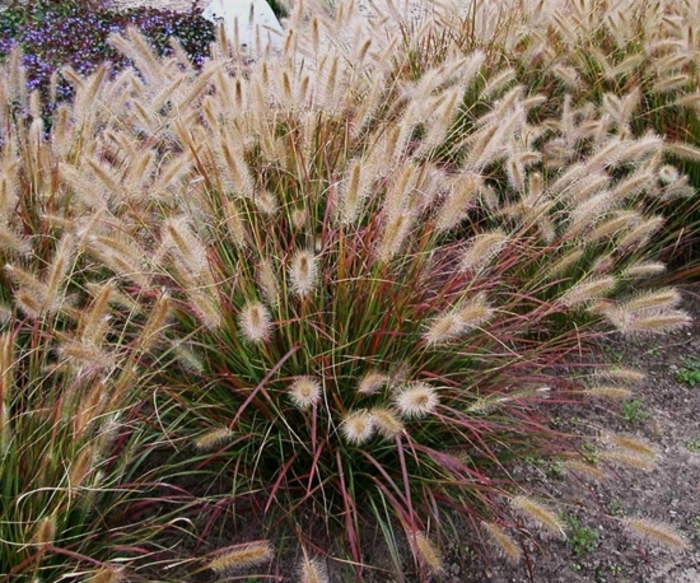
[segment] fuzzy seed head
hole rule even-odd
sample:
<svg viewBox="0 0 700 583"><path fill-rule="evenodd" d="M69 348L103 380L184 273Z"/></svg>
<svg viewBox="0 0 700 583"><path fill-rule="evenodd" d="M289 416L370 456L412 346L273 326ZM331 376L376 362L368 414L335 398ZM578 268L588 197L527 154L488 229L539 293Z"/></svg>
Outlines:
<svg viewBox="0 0 700 583"><path fill-rule="evenodd" d="M443 561L440 553L432 541L422 532L418 531L408 536L413 539L412 547L415 555L419 562L427 568L432 574L441 574L444 570Z"/></svg>
<svg viewBox="0 0 700 583"><path fill-rule="evenodd" d="M434 412L439 404L439 397L436 390L426 383L418 381L410 383L396 393L394 397L394 402L402 416L409 419L423 417Z"/></svg>
<svg viewBox="0 0 700 583"><path fill-rule="evenodd" d="M375 421L373 416L365 410L360 410L345 417L341 426L341 430L345 438L348 442L356 445L360 445L372 438L375 430Z"/></svg>
<svg viewBox="0 0 700 583"><path fill-rule="evenodd" d="M482 522L481 524L484 529L498 551L503 556L509 561L513 563L519 562L522 557L522 551L515 541L499 526L490 522Z"/></svg>
<svg viewBox="0 0 700 583"><path fill-rule="evenodd" d="M364 375L359 384L357 390L358 393L364 395L369 395L377 393L381 389L391 381L391 378L387 375L375 370L371 370Z"/></svg>
<svg viewBox="0 0 700 583"><path fill-rule="evenodd" d="M308 376L304 376L296 379L289 387L289 395L294 405L301 409L307 409L319 403L321 399L322 393L321 383L317 380Z"/></svg>
<svg viewBox="0 0 700 583"><path fill-rule="evenodd" d="M268 258L262 258L258 266L257 275L259 288L263 296L270 306L275 307L279 304L279 288L272 260Z"/></svg>
<svg viewBox="0 0 700 583"><path fill-rule="evenodd" d="M507 242L508 237L501 229L489 232L475 235L470 241L463 253L460 269L462 272L479 269L484 266L494 257L500 252Z"/></svg>
<svg viewBox="0 0 700 583"><path fill-rule="evenodd" d="M266 563L270 561L273 557L272 547L268 541L261 541L259 542L249 543L238 545L227 552L218 556L207 564L208 568L218 573L225 573Z"/></svg>
<svg viewBox="0 0 700 583"><path fill-rule="evenodd" d="M617 451L604 451L598 453L598 458L602 460L639 470L647 471L653 469L656 465L654 460L648 456L625 452Z"/></svg>
<svg viewBox="0 0 700 583"><path fill-rule="evenodd" d="M511 505L525 517L531 520L537 525L550 532L566 538L565 533L564 526L554 512L544 505L530 498L523 495L519 495L510 499Z"/></svg>
<svg viewBox="0 0 700 583"><path fill-rule="evenodd" d="M294 255L291 260L289 267L289 276L292 290L295 295L302 299L307 297L313 292L317 285L318 281L318 259L314 254L306 250L299 250Z"/></svg>
<svg viewBox="0 0 700 583"><path fill-rule="evenodd" d="M302 561L300 568L300 583L328 583L329 579L324 565L319 559L315 558L310 559L305 556Z"/></svg>
<svg viewBox="0 0 700 583"><path fill-rule="evenodd" d="M689 544L671 527L663 522L640 518L627 518L622 520L623 525L634 535L650 542L662 545L673 549L684 550L689 549Z"/></svg>
<svg viewBox="0 0 700 583"><path fill-rule="evenodd" d="M226 443L232 439L233 435L232 431L227 428L216 428L208 431L198 437L194 443L195 448L200 451L211 451Z"/></svg>
<svg viewBox="0 0 700 583"><path fill-rule="evenodd" d="M272 323L270 314L266 307L260 301L251 301L242 309L239 318L239 324L243 337L248 341L254 343L259 343L266 342L270 337L272 329Z"/></svg>
<svg viewBox="0 0 700 583"><path fill-rule="evenodd" d="M372 415L377 432L379 434L386 439L392 440L397 436L402 434L405 430L405 426L394 410L390 408L376 407L371 410L370 413Z"/></svg>
<svg viewBox="0 0 700 583"><path fill-rule="evenodd" d="M55 540L57 528L55 516L51 515L43 518L37 524L34 537L35 544L39 546L44 546L52 544Z"/></svg>
<svg viewBox="0 0 700 583"><path fill-rule="evenodd" d="M562 304L568 307L575 307L580 306L601 298L613 290L616 284L615 278L611 276L606 276L602 277L590 277L578 283L568 290L561 298Z"/></svg>

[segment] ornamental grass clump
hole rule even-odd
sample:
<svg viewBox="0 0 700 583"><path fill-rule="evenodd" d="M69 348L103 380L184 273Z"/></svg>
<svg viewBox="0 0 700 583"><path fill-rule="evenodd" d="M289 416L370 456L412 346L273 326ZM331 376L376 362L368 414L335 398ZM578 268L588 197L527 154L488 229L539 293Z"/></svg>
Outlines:
<svg viewBox="0 0 700 583"><path fill-rule="evenodd" d="M516 561L523 536L565 534L553 504L534 500L508 469L525 456L559 456L585 467L579 439L556 432L548 422L548 406L630 393L633 379L565 376L567 360L586 351L588 340L608 329L633 334L674 330L689 323L672 289L639 294L634 289L663 267L647 256L648 243L664 222L644 208L643 197L664 194L670 185L664 138L649 131L637 137L612 130L602 107L593 103L577 108L570 99L543 124L537 116L548 97L514 79L506 67L493 67L485 50L466 51L463 42L443 27L439 11L413 26L397 26L395 9L376 7L383 18L359 18L352 2L340 4L334 14L298 5L289 20L282 54L248 58L222 32L198 75L179 54L159 59L134 29L110 41L137 65L110 79L103 68L85 80L68 72L76 93L73 105L59 106L48 138L40 130L40 101L11 83L8 95L23 97L34 121L15 124L9 107L0 110L0 127L15 127L3 144L3 240L8 241L3 295L10 324L34 326L48 315L61 321L46 328L52 359L102 382L109 407L127 407L126 395L139 400L144 444L170 444L177 453L149 473L162 487L171 481L194 495L175 517L165 511L153 519L193 525L200 539L210 541L226 513L259 525L258 542L229 541L213 552L202 546L200 568L232 576L273 557L271 542L280 531L295 535L303 552L302 579L324 580L316 555L344 552L360 581L368 546L379 529L392 550L401 538L410 557L393 557L397 570L439 574L445 568L442 551L454 525L463 524ZM78 451L72 481L88 480L91 457ZM9 80L22 77L18 58L1 72ZM415 49L436 42L428 60L417 59ZM559 143L574 136L584 147L568 152ZM43 182L17 174L41 167ZM99 325L89 317L96 305L108 319ZM40 518L43 542L55 531Z"/></svg>

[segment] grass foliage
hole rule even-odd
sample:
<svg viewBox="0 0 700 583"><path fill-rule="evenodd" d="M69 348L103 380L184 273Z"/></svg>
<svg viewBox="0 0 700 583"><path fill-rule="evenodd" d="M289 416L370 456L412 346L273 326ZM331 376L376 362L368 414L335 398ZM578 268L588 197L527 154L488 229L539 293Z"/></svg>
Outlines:
<svg viewBox="0 0 700 583"><path fill-rule="evenodd" d="M391 4L373 6L377 18L365 18L351 2L329 7L299 3L290 12L284 48L280 55L240 55L220 30L209 57L196 67L183 50L161 58L134 28L108 42L135 66L114 73L104 64L86 78L66 67L75 98L57 106L47 130L39 91L27 91L26 69L17 50L0 69L0 213L2 330L0 360L0 572L1 580L145 580L162 563L192 564L183 546L168 543L167 532L192 535L199 567L225 576L269 562L275 554L269 540L291 533L299 547L301 580L325 580L327 572L318 555L341 553L359 581L366 573L367 550L378 530L394 553L395 577L442 572L444 544L464 526L509 560L521 559L520 540L535 533L562 536L566 528L549 505L534 499L509 470L526 456L564 458L569 469L603 473L579 439L552 429L550 407L588 399L628 397L639 375L629 371L569 378L566 366L606 330L626 334L663 333L689 324L677 291L652 284L665 267L659 260L685 240L686 226L672 219L676 203L695 208L696 143L680 129L692 128L695 48L682 41L700 25L698 10L679 0L665 12L633 0L605 10L594 2L574 1L566 12L544 1L535 7L505 1L470 4L469 14L441 2L407 19ZM234 534L217 547L215 534L227 515L258 525L260 540L249 542ZM649 57L661 51L672 64L662 67ZM622 464L624 455L613 451L599 458ZM678 547L683 542L669 529L662 533ZM687 273L694 271L692 255L685 255ZM649 537L660 531L640 522ZM681 110L689 125L676 125Z"/></svg>

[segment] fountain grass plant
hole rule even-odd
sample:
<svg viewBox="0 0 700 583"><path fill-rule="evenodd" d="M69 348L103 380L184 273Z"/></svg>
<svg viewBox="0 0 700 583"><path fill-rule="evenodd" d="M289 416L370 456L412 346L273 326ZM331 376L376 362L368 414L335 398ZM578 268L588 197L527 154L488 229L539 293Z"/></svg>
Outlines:
<svg viewBox="0 0 700 583"><path fill-rule="evenodd" d="M552 428L547 411L582 399L627 396L639 376L629 370L607 375L571 373L571 361L590 360L590 340L610 329L629 334L662 333L688 324L675 289L637 289L665 268L648 248L665 224L644 201L669 198L687 183L668 155L681 150L650 129L638 134L610 121L610 106L562 92L556 109L541 84L523 85L495 58L505 37L477 46L476 21L483 36L500 17L475 12L458 27L438 11L404 24L393 6L375 7L379 18L358 18L353 3L341 3L334 12L297 4L290 18L283 54L251 57L238 53L220 29L211 57L198 73L182 52L160 59L134 29L110 42L136 65L110 78L104 66L86 80L66 69L75 90L74 103L57 107L49 134L42 132L40 99L26 95L18 56L2 69L2 173L0 177L3 254L3 470L9 476L1 538L25 553L4 575L27 574L66 557L97 577L116 551L154 551L157 559L192 563L177 546L165 553L156 540L135 544L147 526L134 509L151 509L150 535L169 525L193 525L201 567L221 576L238 575L273 558L272 538L291 533L300 547L302 581L325 580L323 556L342 551L357 581L366 576L367 547L380 531L393 560L393 577L442 572L444 543L465 527L512 559L520 559L522 539L537 531L563 536L564 528L550 504L535 500L511 470L526 456L563 458L576 474L601 474L579 450L586 436L566 435ZM215 540L226 516L256 523L260 541ZM607 442L609 463L651 463L652 454L620 439ZM38 488L46 503L35 502L36 479L23 471L22 457L41 473L47 449L57 463ZM112 533L131 545L98 534L100 519L127 522ZM125 576L138 576L137 564L122 557ZM162 488L184 492L178 504ZM17 119L18 103L31 119ZM520 30L513 20L498 30Z"/></svg>

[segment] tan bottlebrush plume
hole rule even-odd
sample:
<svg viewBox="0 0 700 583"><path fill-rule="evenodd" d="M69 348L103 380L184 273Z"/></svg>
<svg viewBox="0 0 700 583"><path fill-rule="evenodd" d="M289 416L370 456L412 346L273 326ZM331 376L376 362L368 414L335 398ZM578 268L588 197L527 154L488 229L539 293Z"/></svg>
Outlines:
<svg viewBox="0 0 700 583"><path fill-rule="evenodd" d="M484 295L480 295L475 298L464 302L459 306L446 314L439 316L432 320L423 336L429 346L445 344L458 339L470 331L484 324L493 316L494 311L486 301Z"/></svg>
<svg viewBox="0 0 700 583"><path fill-rule="evenodd" d="M556 278L563 275L568 269L577 263L583 257L584 253L581 249L570 249L560 258L553 263L545 272L547 277L552 278Z"/></svg>
<svg viewBox="0 0 700 583"><path fill-rule="evenodd" d="M590 463L579 460L568 460L564 462L564 467L568 470L598 480L602 480L606 478L607 474L597 466Z"/></svg>
<svg viewBox="0 0 700 583"><path fill-rule="evenodd" d="M120 583L124 580L124 576L118 568L107 566L102 566L88 579L88 583Z"/></svg>
<svg viewBox="0 0 700 583"><path fill-rule="evenodd" d="M318 258L311 252L307 250L298 250L292 257L289 263L288 271L290 280L291 289L295 296L303 299L310 295L316 288L318 284Z"/></svg>
<svg viewBox="0 0 700 583"><path fill-rule="evenodd" d="M681 550L685 550L689 548L689 544L670 526L660 521L641 518L625 518L621 520L623 525L628 531L641 538L650 542L674 549Z"/></svg>
<svg viewBox="0 0 700 583"><path fill-rule="evenodd" d="M497 255L506 244L508 240L508 236L502 231L497 229L492 231L475 235L469 242L463 252L460 267L460 271L468 271L477 269L486 265L491 259Z"/></svg>
<svg viewBox="0 0 700 583"><path fill-rule="evenodd" d="M501 555L509 561L513 563L519 562L522 557L522 551L513 538L506 533L501 527L491 522L482 521L481 526L486 532L493 545Z"/></svg>
<svg viewBox="0 0 700 583"><path fill-rule="evenodd" d="M629 266L621 273L621 277L629 279L638 279L660 275L666 271L666 264L659 262L649 261L647 262L642 262Z"/></svg>
<svg viewBox="0 0 700 583"><path fill-rule="evenodd" d="M390 408L376 407L370 410L370 413L373 418L376 429L378 434L387 439L393 439L405 431L405 426L394 410Z"/></svg>
<svg viewBox="0 0 700 583"><path fill-rule="evenodd" d="M592 397L599 397L615 399L627 399L633 395L632 391L628 388L611 385L602 385L588 388L583 390L582 394Z"/></svg>
<svg viewBox="0 0 700 583"><path fill-rule="evenodd" d="M353 444L360 445L371 439L375 431L375 421L373 416L366 410L360 410L347 415L343 420L341 426L341 430L346 440Z"/></svg>
<svg viewBox="0 0 700 583"><path fill-rule="evenodd" d="M24 256L30 255L32 252L31 242L25 237L18 234L14 231L0 224L0 246L4 253L11 252ZM0 184L0 191L2 187Z"/></svg>
<svg viewBox="0 0 700 583"><path fill-rule="evenodd" d="M663 310L676 307L681 302L682 298L679 292L673 288L665 288L657 291L642 293L638 295L634 298L625 302L621 306L622 309L632 312L637 312L651 310Z"/></svg>
<svg viewBox="0 0 700 583"><path fill-rule="evenodd" d="M567 235L572 236L577 236L583 234L589 227L597 222L610 208L615 201L611 192L605 191L590 197L577 205L570 213L570 222L567 229Z"/></svg>
<svg viewBox="0 0 700 583"><path fill-rule="evenodd" d="M425 533L419 531L407 534L411 544L411 548L418 562L434 574L439 574L443 572L444 568L442 556L433 542L429 539Z"/></svg>
<svg viewBox="0 0 700 583"><path fill-rule="evenodd" d="M616 451L604 451L598 453L598 459L640 470L650 470L657 466L654 459L646 455L640 455L635 453L631 453Z"/></svg>
<svg viewBox="0 0 700 583"><path fill-rule="evenodd" d="M700 161L700 149L685 142L664 142L664 151L668 154L687 160L691 160L695 162Z"/></svg>
<svg viewBox="0 0 700 583"><path fill-rule="evenodd" d="M542 527L548 531L566 538L564 525L559 519L555 513L546 506L524 495L519 495L510 499L511 505L517 510L526 518L532 521L537 525Z"/></svg>
<svg viewBox="0 0 700 583"><path fill-rule="evenodd" d="M462 173L458 178L453 180L451 186L450 190L439 210L436 219L436 229L440 232L451 230L462 222L466 216L466 213L475 202L477 197L483 186L483 179L480 175L473 173Z"/></svg>
<svg viewBox="0 0 700 583"><path fill-rule="evenodd" d="M194 446L197 450L204 451L210 451L214 450L230 441L233 437L233 432L227 428L216 428L207 431L199 436L194 441Z"/></svg>
<svg viewBox="0 0 700 583"><path fill-rule="evenodd" d="M645 373L637 370L624 367L617 367L613 368L600 369L596 371L595 376L601 378L612 380L617 380L625 382L636 383L644 381L647 377Z"/></svg>
<svg viewBox="0 0 700 583"><path fill-rule="evenodd" d="M602 277L589 277L579 282L568 290L560 299L563 305L570 307L575 307L583 305L605 296L613 290L616 285L616 279L612 276L606 276Z"/></svg>
<svg viewBox="0 0 700 583"><path fill-rule="evenodd" d="M273 326L270 314L266 307L260 301L250 301L244 306L239 315L238 321L243 337L250 342L255 343L260 343L269 340Z"/></svg>
<svg viewBox="0 0 700 583"><path fill-rule="evenodd" d="M402 249L414 225L414 213L407 209L403 209L391 214L386 217L382 234L377 249L377 256L379 260L385 262L390 260L396 256Z"/></svg>
<svg viewBox="0 0 700 583"><path fill-rule="evenodd" d="M95 459L95 453L91 446L86 446L80 451L75 459L70 466L69 473L69 486L71 489L76 488L80 488L94 468Z"/></svg>
<svg viewBox="0 0 700 583"><path fill-rule="evenodd" d="M186 287L185 292L193 310L197 315L201 322L210 330L215 330L219 328L222 322L222 311L220 299L217 290L211 287L202 288L192 287Z"/></svg>
<svg viewBox="0 0 700 583"><path fill-rule="evenodd" d="M184 216L172 217L165 219L163 226L162 242L165 248L171 252L175 253L178 258L182 263L191 277L195 278L206 271L209 266L206 248L199 238L193 231L188 223L188 218Z"/></svg>
<svg viewBox="0 0 700 583"><path fill-rule="evenodd" d="M692 324L692 319L686 312L679 310L669 310L671 311L629 319L620 329L624 333L653 333L662 334L687 327Z"/></svg>
<svg viewBox="0 0 700 583"><path fill-rule="evenodd" d="M257 279L260 290L263 296L270 306L274 308L279 304L280 292L277 277L272 259L265 257L260 260L257 270Z"/></svg>
<svg viewBox="0 0 700 583"><path fill-rule="evenodd" d="M618 244L621 248L629 248L627 247L637 248L646 244L650 237L662 227L665 221L663 217L658 216L649 218L641 223L633 229L628 232L625 236L619 239Z"/></svg>
<svg viewBox="0 0 700 583"><path fill-rule="evenodd" d="M226 552L209 561L206 567L218 573L224 573L263 564L269 562L273 557L273 550L268 540L237 545Z"/></svg>
<svg viewBox="0 0 700 583"><path fill-rule="evenodd" d="M288 390L289 395L293 403L300 409L307 409L320 402L322 395L322 387L320 382L312 377L304 376L296 379L290 386Z"/></svg>
<svg viewBox="0 0 700 583"><path fill-rule="evenodd" d="M317 558L309 558L304 555L299 569L300 583L329 583L330 579L328 578L327 571L324 564Z"/></svg>
<svg viewBox="0 0 700 583"><path fill-rule="evenodd" d="M611 434L607 435L603 435L601 440L622 449L626 450L636 455L653 459L659 456L658 455L657 451L650 445L638 439L616 434Z"/></svg>
<svg viewBox="0 0 700 583"><path fill-rule="evenodd" d="M231 238L236 247L243 249L247 247L249 242L249 234L244 219L244 215L235 201L225 201L223 208L225 225L226 225L231 236Z"/></svg>
<svg viewBox="0 0 700 583"><path fill-rule="evenodd" d="M42 547L54 543L57 532L56 516L51 515L43 518L37 523L34 534L34 544Z"/></svg>
<svg viewBox="0 0 700 583"><path fill-rule="evenodd" d="M602 239L615 237L625 231L636 228L643 220L643 216L634 211L617 211L612 217L595 227L592 231L585 233L584 237L587 242L595 242Z"/></svg>
<svg viewBox="0 0 700 583"><path fill-rule="evenodd" d="M440 402L436 389L426 383L419 381L414 381L399 389L394 396L394 403L401 415L408 419L423 417L432 413L435 411Z"/></svg>
<svg viewBox="0 0 700 583"><path fill-rule="evenodd" d="M64 235L59 242L56 248L55 256L50 268L46 284L46 290L47 300L54 311L62 301L60 291L66 276L72 265L72 259L75 249L73 238L69 235Z"/></svg>
<svg viewBox="0 0 700 583"><path fill-rule="evenodd" d="M370 370L363 376L358 385L357 391L359 394L368 395L374 394L388 384L391 380L390 376L375 370Z"/></svg>
<svg viewBox="0 0 700 583"><path fill-rule="evenodd" d="M151 308L148 319L140 332L136 345L137 349L146 352L163 337L163 332L167 324L171 309L171 302L169 294L165 293L161 293L154 304Z"/></svg>

